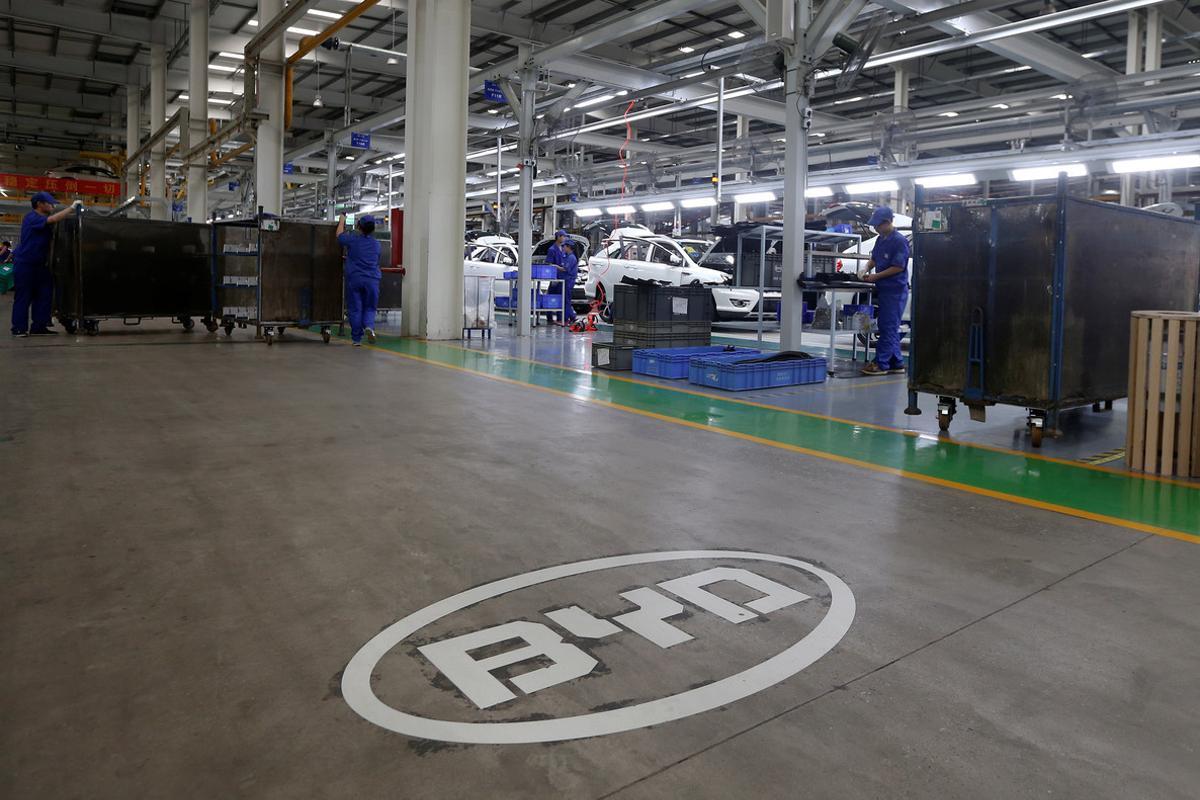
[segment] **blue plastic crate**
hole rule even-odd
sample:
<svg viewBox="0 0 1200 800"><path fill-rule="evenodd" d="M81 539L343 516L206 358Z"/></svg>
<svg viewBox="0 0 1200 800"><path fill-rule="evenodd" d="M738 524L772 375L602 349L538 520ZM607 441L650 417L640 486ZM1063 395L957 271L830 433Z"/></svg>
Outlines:
<svg viewBox="0 0 1200 800"><path fill-rule="evenodd" d="M495 298L495 307L503 309L507 309L511 308L513 299L511 296L501 295L497 295Z"/></svg>
<svg viewBox="0 0 1200 800"><path fill-rule="evenodd" d="M731 391L740 391L825 382L827 363L825 358L802 359L759 363L745 363L756 356L705 357L693 358L689 365L689 382L699 385L713 387Z"/></svg>
<svg viewBox="0 0 1200 800"><path fill-rule="evenodd" d="M563 309L563 299L562 295L556 294L540 294L537 298L537 307L540 309Z"/></svg>
<svg viewBox="0 0 1200 800"><path fill-rule="evenodd" d="M685 348L651 348L635 350L633 354L633 371L636 373L670 379L684 379L688 378L689 362L695 356L751 355L760 354L758 350L750 348L727 348L723 346L706 346Z"/></svg>
<svg viewBox="0 0 1200 800"><path fill-rule="evenodd" d="M850 317L857 313L863 313L870 317L874 318L874 306L869 304L845 304L842 311L844 317Z"/></svg>
<svg viewBox="0 0 1200 800"><path fill-rule="evenodd" d="M555 280L559 279L557 268L552 265L532 265L532 269L531 280ZM517 270L511 270L503 272L503 278L507 280L517 280L518 276Z"/></svg>

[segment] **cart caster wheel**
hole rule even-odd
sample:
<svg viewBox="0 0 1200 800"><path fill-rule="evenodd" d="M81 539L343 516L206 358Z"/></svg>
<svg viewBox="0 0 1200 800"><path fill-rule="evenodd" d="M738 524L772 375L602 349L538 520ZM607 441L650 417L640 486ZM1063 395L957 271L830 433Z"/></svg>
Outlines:
<svg viewBox="0 0 1200 800"><path fill-rule="evenodd" d="M268 346L273 345L274 341L274 332L269 330L264 333L264 337Z"/></svg>
<svg viewBox="0 0 1200 800"><path fill-rule="evenodd" d="M99 332L99 325L98 321L85 320L83 324L86 335L91 336L96 336Z"/></svg>
<svg viewBox="0 0 1200 800"><path fill-rule="evenodd" d="M226 337L231 337L235 326L232 322L224 324L224 329Z"/></svg>
<svg viewBox="0 0 1200 800"><path fill-rule="evenodd" d="M324 343L329 344L331 340L331 333L328 331L322 331L321 335Z"/></svg>
<svg viewBox="0 0 1200 800"><path fill-rule="evenodd" d="M182 326L185 331L189 332L193 330L195 326L195 320L189 317L187 318L183 318L181 321Z"/></svg>
<svg viewBox="0 0 1200 800"><path fill-rule="evenodd" d="M952 421L952 416L947 414L939 414L938 419L938 424L940 432L948 432Z"/></svg>
<svg viewBox="0 0 1200 800"><path fill-rule="evenodd" d="M77 333L78 327L74 320L66 320L62 322L65 330L68 335L74 335Z"/></svg>
<svg viewBox="0 0 1200 800"><path fill-rule="evenodd" d="M206 329L210 333L215 333L220 327L216 321L210 320L206 320L204 324Z"/></svg>
<svg viewBox="0 0 1200 800"><path fill-rule="evenodd" d="M1043 427L1039 425L1034 425L1031 429L1031 443L1033 447L1040 448L1043 440Z"/></svg>
<svg viewBox="0 0 1200 800"><path fill-rule="evenodd" d="M284 327L280 327L276 329L276 333L281 339L284 337L284 333L285 329Z"/></svg>

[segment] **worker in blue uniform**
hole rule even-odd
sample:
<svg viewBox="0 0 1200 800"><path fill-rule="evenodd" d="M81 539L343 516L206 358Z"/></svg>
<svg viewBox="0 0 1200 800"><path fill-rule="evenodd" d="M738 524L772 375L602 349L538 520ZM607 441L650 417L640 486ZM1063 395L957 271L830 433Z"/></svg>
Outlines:
<svg viewBox="0 0 1200 800"><path fill-rule="evenodd" d="M374 320L378 302L381 271L379 264L381 245L373 236L376 221L372 215L362 215L356 219L354 232L345 231L345 214L339 217L337 229L337 241L346 251L344 272L345 278L345 299L347 315L351 328L351 337L354 346L361 346L364 333L371 344L375 342Z"/></svg>
<svg viewBox="0 0 1200 800"><path fill-rule="evenodd" d="M564 324L568 325L574 321L576 316L571 300L571 294L576 282L578 274L578 259L574 253L575 243L567 237L561 244L561 254L558 269L563 282L565 296L564 301Z"/></svg>
<svg viewBox="0 0 1200 800"><path fill-rule="evenodd" d="M874 284L878 309L878 341L875 360L861 371L866 375L878 375L905 372L905 367L901 352L900 322L908 297L908 266L910 258L910 245L905 236L894 228L894 211L888 206L878 206L867 223L879 234L862 280Z"/></svg>
<svg viewBox="0 0 1200 800"><path fill-rule="evenodd" d="M570 240L567 233L564 229L559 229L555 234L555 241L550 245L545 258L545 264L555 266L561 275L563 268L563 243ZM562 287L551 283L549 290L551 294L562 292ZM568 289L568 298L570 289ZM553 322L553 314L551 318Z"/></svg>
<svg viewBox="0 0 1200 800"><path fill-rule="evenodd" d="M48 263L53 224L73 214L82 204L78 200L71 206L55 212L56 200L49 192L38 191L31 198L32 210L23 217L18 245L13 255L14 303L12 315L11 331L14 336L41 335L52 335L57 332L50 329L54 289L53 276ZM29 318L32 309L32 326Z"/></svg>

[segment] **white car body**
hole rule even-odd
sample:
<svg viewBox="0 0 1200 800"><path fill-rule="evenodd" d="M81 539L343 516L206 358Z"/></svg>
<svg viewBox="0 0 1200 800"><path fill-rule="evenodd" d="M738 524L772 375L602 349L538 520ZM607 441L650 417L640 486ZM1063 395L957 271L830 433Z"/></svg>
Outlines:
<svg viewBox="0 0 1200 800"><path fill-rule="evenodd" d="M501 296L507 289L507 281L503 273L515 270L518 262L518 250L515 242L508 236L483 236L465 244L464 249L464 277L491 277L506 284L497 287L497 296ZM586 298L582 298L581 291L586 284L588 273L587 261L580 262L578 277L574 293L576 305L586 305ZM545 240L535 245L534 252L546 244L549 240ZM535 254L534 263L541 263L544 259L538 259ZM572 237L585 242L581 237Z"/></svg>
<svg viewBox="0 0 1200 800"><path fill-rule="evenodd" d="M680 243L670 238L639 227L614 229L599 251L591 257L589 276L585 290L588 297L596 298L601 292L605 298L612 298L615 287L625 278L657 281L676 286L701 285L711 287L716 313L721 318L749 318L758 306L758 290L730 287L730 277L721 271L699 266ZM778 302L779 291L767 292L768 299L772 297Z"/></svg>

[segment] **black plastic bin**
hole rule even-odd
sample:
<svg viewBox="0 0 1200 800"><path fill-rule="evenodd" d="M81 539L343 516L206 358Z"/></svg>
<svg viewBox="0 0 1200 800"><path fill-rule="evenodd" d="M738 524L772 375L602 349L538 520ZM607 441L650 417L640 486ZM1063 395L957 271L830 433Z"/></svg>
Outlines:
<svg viewBox="0 0 1200 800"><path fill-rule="evenodd" d="M601 369L613 371L627 371L632 370L633 352L638 347L611 343L592 343L592 366L597 369Z"/></svg>
<svg viewBox="0 0 1200 800"><path fill-rule="evenodd" d="M679 321L702 322L712 320L713 304L711 289L703 286L675 286L618 284L614 289L612 314L614 321L643 322L662 322Z"/></svg>

